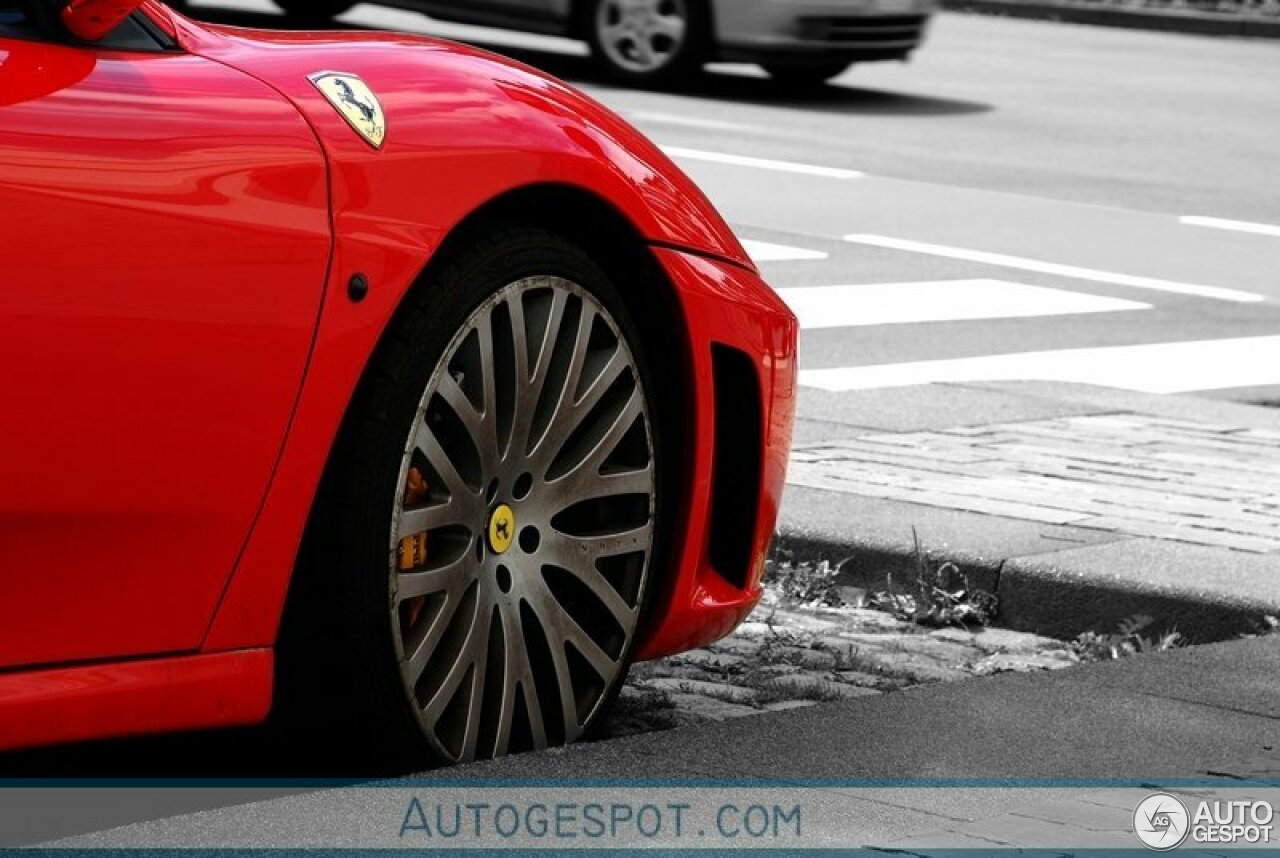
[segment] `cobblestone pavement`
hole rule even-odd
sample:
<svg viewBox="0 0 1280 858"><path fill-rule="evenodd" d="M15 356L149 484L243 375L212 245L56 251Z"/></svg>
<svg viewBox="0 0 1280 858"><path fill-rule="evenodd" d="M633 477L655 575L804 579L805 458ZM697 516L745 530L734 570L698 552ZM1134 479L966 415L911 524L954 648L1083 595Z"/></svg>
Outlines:
<svg viewBox="0 0 1280 858"><path fill-rule="evenodd" d="M1060 525L1082 527L1258 553L1280 553L1280 432L1130 414L1073 417L909 433L872 433L855 439L802 446L793 452L788 482L801 486Z"/></svg>
<svg viewBox="0 0 1280 858"><path fill-rule="evenodd" d="M731 637L704 649L636 666L603 733L606 738L813 705L820 702L888 692L928 683L958 680L1002 672L1054 669L1077 663L1077 656L1062 642L1029 634L997 629L926 629L880 611L849 607L781 607L778 592L771 588L748 620Z"/></svg>

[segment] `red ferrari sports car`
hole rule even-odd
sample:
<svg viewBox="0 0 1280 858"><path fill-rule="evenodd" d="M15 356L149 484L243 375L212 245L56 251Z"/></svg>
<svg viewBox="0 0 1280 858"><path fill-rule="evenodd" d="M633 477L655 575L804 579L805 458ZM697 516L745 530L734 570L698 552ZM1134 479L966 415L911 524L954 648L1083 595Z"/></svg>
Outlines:
<svg viewBox="0 0 1280 858"><path fill-rule="evenodd" d="M793 413L796 323L700 192L653 144L579 92L525 67L458 45L394 34L272 33L198 25L152 0L0 0L0 402L0 748L260 722L275 710L317 729L350 731L370 753L405 762L466 760L567 742L591 730L613 699L630 663L702 645L728 633L753 606L783 484Z"/></svg>

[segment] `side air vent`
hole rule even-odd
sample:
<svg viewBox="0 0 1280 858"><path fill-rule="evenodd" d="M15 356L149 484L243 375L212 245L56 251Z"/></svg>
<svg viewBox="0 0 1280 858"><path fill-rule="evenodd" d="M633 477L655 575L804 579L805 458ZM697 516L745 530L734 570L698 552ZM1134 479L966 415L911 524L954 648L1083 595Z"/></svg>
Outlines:
<svg viewBox="0 0 1280 858"><path fill-rule="evenodd" d="M759 502L762 448L762 398L757 371L751 359L741 351L715 344L712 352L715 393L715 424L709 560L722 577L736 586L745 587L749 575Z"/></svg>

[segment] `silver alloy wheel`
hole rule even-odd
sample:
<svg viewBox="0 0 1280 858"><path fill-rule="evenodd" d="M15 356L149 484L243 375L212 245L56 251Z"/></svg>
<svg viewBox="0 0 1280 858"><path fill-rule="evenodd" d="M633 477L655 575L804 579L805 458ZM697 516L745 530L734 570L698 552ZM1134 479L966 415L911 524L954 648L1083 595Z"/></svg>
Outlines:
<svg viewBox="0 0 1280 858"><path fill-rule="evenodd" d="M456 334L428 380L402 462L391 544L391 620L403 684L428 742L445 760L462 761L572 741L581 735L625 670L648 576L654 536L655 471L649 409L634 356L612 315L592 293L565 279L538 276L510 284L483 302Z"/></svg>
<svg viewBox="0 0 1280 858"><path fill-rule="evenodd" d="M679 53L689 33L689 14L686 0L600 0L596 9L594 24L600 46L614 66L640 74L656 72L669 65Z"/></svg>

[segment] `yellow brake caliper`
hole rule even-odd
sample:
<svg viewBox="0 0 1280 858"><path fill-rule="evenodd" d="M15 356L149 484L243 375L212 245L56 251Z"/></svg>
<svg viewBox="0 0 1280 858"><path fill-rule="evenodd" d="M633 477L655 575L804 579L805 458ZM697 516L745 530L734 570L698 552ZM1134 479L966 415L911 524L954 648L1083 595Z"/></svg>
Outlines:
<svg viewBox="0 0 1280 858"><path fill-rule="evenodd" d="M398 569L407 572L424 565L427 559L428 535L426 531L400 538L398 549ZM429 486L422 472L417 467L410 467L404 491L403 502L406 508L420 504L429 495ZM418 619L425 605L425 598L419 598L406 605L402 605L403 616L406 626L411 627Z"/></svg>

